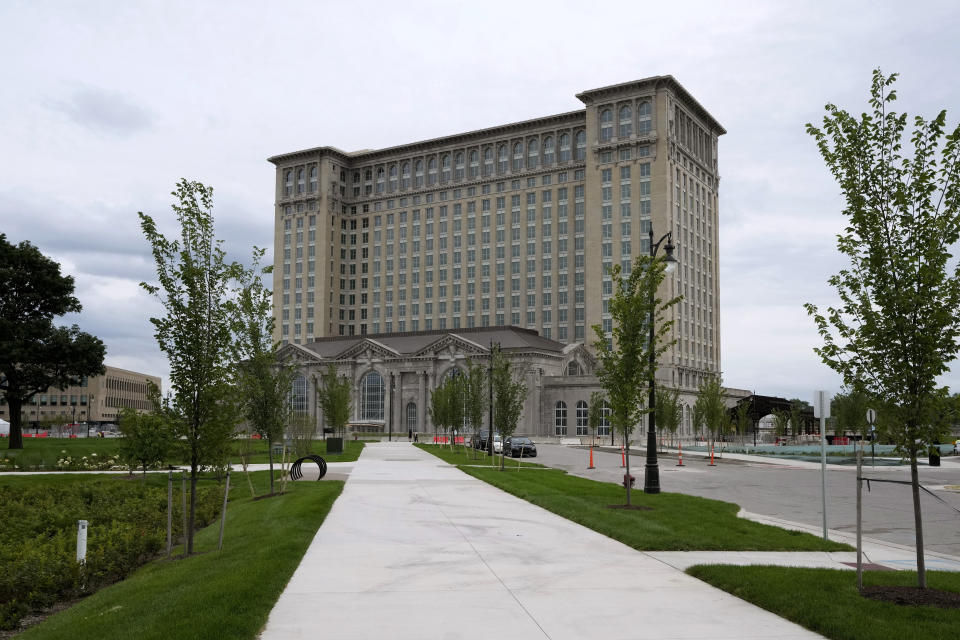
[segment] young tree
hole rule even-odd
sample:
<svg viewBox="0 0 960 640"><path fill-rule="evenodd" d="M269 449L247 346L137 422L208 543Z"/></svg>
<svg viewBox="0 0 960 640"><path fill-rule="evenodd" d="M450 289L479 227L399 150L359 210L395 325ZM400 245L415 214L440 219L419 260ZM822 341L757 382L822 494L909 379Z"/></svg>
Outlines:
<svg viewBox="0 0 960 640"><path fill-rule="evenodd" d="M699 412L710 436L710 446L714 445L716 437L724 433L729 423L729 418L724 400L721 375L711 375L705 377L699 388L697 398L695 402L695 412Z"/></svg>
<svg viewBox="0 0 960 640"><path fill-rule="evenodd" d="M785 436L789 427L790 419L789 411L775 410L772 412L774 431L775 435L779 438Z"/></svg>
<svg viewBox="0 0 960 640"><path fill-rule="evenodd" d="M796 441L802 433L803 429L802 420L802 411L806 404L804 401L797 399L791 399L789 411L791 429L793 438Z"/></svg>
<svg viewBox="0 0 960 640"><path fill-rule="evenodd" d="M596 373L609 400L611 425L622 435L626 446L626 475L630 476L629 455L629 436L644 415L655 408L644 405L650 382L654 378L658 359L672 344L667 338L674 322L666 319L666 311L679 301L679 297L665 302L655 294L665 276L664 259L641 254L635 258L633 268L628 276L623 278L620 265L615 265L610 272L616 288L614 297L610 301L609 307L613 320L612 336L609 340L601 325L592 326L597 337L594 343L600 365ZM630 506L631 486L626 482L626 504ZM649 341L653 321L653 340Z"/></svg>
<svg viewBox="0 0 960 640"><path fill-rule="evenodd" d="M835 436L842 436L848 431L862 436L866 435L866 413L871 404L866 393L855 391L848 391L843 393L836 394L831 400L831 413L833 420L834 432Z"/></svg>
<svg viewBox="0 0 960 640"><path fill-rule="evenodd" d="M593 445L597 430L603 421L606 404L604 394L598 390L591 393L588 414L588 427L591 433L591 446Z"/></svg>
<svg viewBox="0 0 960 640"><path fill-rule="evenodd" d="M735 427L740 440L741 447L744 446L745 435L752 422L750 414L752 407L752 400L742 401L737 405L735 413Z"/></svg>
<svg viewBox="0 0 960 640"><path fill-rule="evenodd" d="M0 233L0 347L0 388L10 408L9 449L23 449L21 408L37 394L44 393L50 388L64 389L79 382L83 377L103 374L105 347L99 339L80 330L76 325L69 328L53 326L53 318L72 312L81 312L81 306L74 294L74 278L60 274L60 265L44 255L27 240L15 245L7 241L5 234Z"/></svg>
<svg viewBox="0 0 960 640"><path fill-rule="evenodd" d="M175 434L184 440L190 465L190 503L187 536L187 553L192 554L196 511L196 485L200 469L224 464L235 423L234 398L230 372L234 350L227 296L232 284L242 276L242 267L227 260L220 241L215 238L212 210L212 189L200 183L181 180L173 194L179 202L173 206L181 235L180 239L170 240L160 233L153 219L144 213L139 213L141 228L151 246L156 265L158 284L140 283L142 287L162 303L165 313L162 317L151 319L159 346L169 359Z"/></svg>
<svg viewBox="0 0 960 640"><path fill-rule="evenodd" d="M679 427L682 419L682 404L680 401L680 393L679 389L673 388L662 388L657 392L656 423L659 429L668 431L671 435L671 446L673 443L675 434Z"/></svg>
<svg viewBox="0 0 960 640"><path fill-rule="evenodd" d="M319 383L315 378L315 387L319 404L324 416L325 423L337 433L342 435L349 420L352 403L352 385L349 379L338 375L335 363L330 363L327 372L321 376Z"/></svg>
<svg viewBox="0 0 960 640"><path fill-rule="evenodd" d="M449 411L451 390L450 383L450 379L447 378L431 393L429 410L432 424L437 431L446 434L450 422Z"/></svg>
<svg viewBox="0 0 960 640"><path fill-rule="evenodd" d="M130 468L131 472L137 467L142 468L144 480L148 468L163 465L167 460L175 443L174 437L165 416L159 411L140 413L132 409L123 408L119 422L119 429L123 436L119 447L121 456Z"/></svg>
<svg viewBox="0 0 960 640"><path fill-rule="evenodd" d="M487 373L484 367L467 360L467 373L463 382L463 401L465 416L465 421L469 428L471 433L476 434L482 430L484 415L487 409Z"/></svg>
<svg viewBox="0 0 960 640"><path fill-rule="evenodd" d="M522 411L527 389L522 377L515 378L511 370L511 364L502 351L497 350L494 355L492 382L494 398L494 428L499 433L503 442L514 433ZM505 455L501 455L500 469L503 470Z"/></svg>
<svg viewBox="0 0 960 640"><path fill-rule="evenodd" d="M290 389L297 371L277 359L277 345L273 338L274 319L272 313L271 293L263 284L261 276L272 273L272 266L261 269L259 264L266 250L254 247L251 268L242 270L234 298L226 302L236 339L233 343L233 382L236 387L240 410L252 429L268 442L268 459L270 471L270 495L274 494L273 442L281 438L290 413Z"/></svg>
<svg viewBox="0 0 960 640"><path fill-rule="evenodd" d="M814 349L825 363L842 375L845 385L879 399L896 418L888 435L910 459L915 521L918 587L926 588L917 458L922 450L942 437L942 423L938 420L945 394L936 381L960 351L960 264L951 259L960 235L960 126L946 134L946 110L929 120L916 116L909 141L904 142L907 116L889 110L897 96L892 87L898 75L885 76L878 68L873 74L870 103L872 113L856 117L828 103L822 129L806 125L845 197L845 228L838 238L838 249L851 263L829 281L840 297L840 304L821 313L815 305L805 305L818 327L824 346Z"/></svg>

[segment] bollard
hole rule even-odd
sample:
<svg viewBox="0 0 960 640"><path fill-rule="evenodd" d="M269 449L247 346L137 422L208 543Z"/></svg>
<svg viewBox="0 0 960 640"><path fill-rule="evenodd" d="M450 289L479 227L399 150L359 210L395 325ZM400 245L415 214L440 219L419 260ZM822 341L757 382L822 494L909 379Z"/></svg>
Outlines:
<svg viewBox="0 0 960 640"><path fill-rule="evenodd" d="M682 455L682 443L678 443L678 462L676 466L685 466L683 462Z"/></svg>
<svg viewBox="0 0 960 640"><path fill-rule="evenodd" d="M626 467L625 458L625 448L622 444L621 449L621 468L625 468Z"/></svg>
<svg viewBox="0 0 960 640"><path fill-rule="evenodd" d="M78 523L77 546L76 559L78 563L84 563L86 555L87 545L88 521L84 520L79 520Z"/></svg>

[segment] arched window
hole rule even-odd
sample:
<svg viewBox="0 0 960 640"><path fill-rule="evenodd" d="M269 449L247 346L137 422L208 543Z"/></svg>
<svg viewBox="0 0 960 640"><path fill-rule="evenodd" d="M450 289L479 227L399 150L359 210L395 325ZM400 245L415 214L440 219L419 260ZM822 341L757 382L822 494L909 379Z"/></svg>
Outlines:
<svg viewBox="0 0 960 640"><path fill-rule="evenodd" d="M565 163L571 161L571 147L569 134L564 133L559 136L559 163Z"/></svg>
<svg viewBox="0 0 960 640"><path fill-rule="evenodd" d="M307 412L307 385L306 378L301 374L296 377L293 381L290 396L291 410L296 413L303 414Z"/></svg>
<svg viewBox="0 0 960 640"><path fill-rule="evenodd" d="M436 158L430 158L428 161L428 168L427 183L431 186L436 184L437 178L437 163Z"/></svg>
<svg viewBox="0 0 960 640"><path fill-rule="evenodd" d="M528 141L528 149L527 169L535 169L539 163L539 141L535 138Z"/></svg>
<svg viewBox="0 0 960 640"><path fill-rule="evenodd" d="M385 388L384 381L381 375L375 371L371 371L364 376L360 385L360 395L359 420L364 422L373 421L384 421L384 402Z"/></svg>
<svg viewBox="0 0 960 640"><path fill-rule="evenodd" d="M366 182L370 182L372 180L373 176L372 172L370 169L366 169L365 172L365 180Z"/></svg>
<svg viewBox="0 0 960 640"><path fill-rule="evenodd" d="M610 435L610 418L611 410L609 404L604 400L602 404L600 421L597 430L597 436L605 436Z"/></svg>
<svg viewBox="0 0 960 640"><path fill-rule="evenodd" d="M406 407L406 421L407 429L417 431L417 405L413 402L409 402Z"/></svg>
<svg viewBox="0 0 960 640"><path fill-rule="evenodd" d="M312 193L317 191L318 185L318 170L316 166L312 166L310 170L309 179L309 191Z"/></svg>
<svg viewBox="0 0 960 640"><path fill-rule="evenodd" d="M576 408L576 433L578 436L589 435L589 413L588 404L584 401L577 401Z"/></svg>
<svg viewBox="0 0 960 640"><path fill-rule="evenodd" d="M293 193L293 170L287 170L284 175L284 194L287 196L291 196Z"/></svg>
<svg viewBox="0 0 960 640"><path fill-rule="evenodd" d="M471 179L476 179L479 175L479 155L477 150L471 150L469 156L469 174Z"/></svg>
<svg viewBox="0 0 960 640"><path fill-rule="evenodd" d="M513 148L513 171L520 171L523 166L523 143L517 142Z"/></svg>
<svg viewBox="0 0 960 640"><path fill-rule="evenodd" d="M423 161L418 159L415 163L414 172L414 188L422 188L424 179L424 168Z"/></svg>
<svg viewBox="0 0 960 640"><path fill-rule="evenodd" d="M508 149L506 144L499 146L498 153L498 173L503 174L507 173L509 160L508 157Z"/></svg>
<svg viewBox="0 0 960 640"><path fill-rule="evenodd" d="M360 182L360 177L361 175L359 171L355 171L353 175L353 183L355 183L355 184Z"/></svg>
<svg viewBox="0 0 960 640"><path fill-rule="evenodd" d="M451 177L451 160L449 154L445 154L442 158L441 163L441 182L448 182Z"/></svg>
<svg viewBox="0 0 960 640"><path fill-rule="evenodd" d="M455 180L459 181L464 179L464 155L462 152L458 152L455 157Z"/></svg>
<svg viewBox="0 0 960 640"><path fill-rule="evenodd" d="M638 112L638 134L642 135L650 133L652 126L652 109L650 101L644 101L639 105Z"/></svg>
<svg viewBox="0 0 960 640"><path fill-rule="evenodd" d="M483 164L484 162L483 175L485 176L489 176L493 175L493 151L492 147L486 147L483 152Z"/></svg>
<svg viewBox="0 0 960 640"><path fill-rule="evenodd" d="M581 375L581 370L579 364L575 361L571 361L567 367L567 376L577 376Z"/></svg>
<svg viewBox="0 0 960 640"><path fill-rule="evenodd" d="M398 170L396 164L390 166L389 172L389 176L388 191L392 192L396 191L398 183Z"/></svg>
<svg viewBox="0 0 960 640"><path fill-rule="evenodd" d="M304 192L306 184L305 179L305 173L303 168L297 170L297 193L300 194Z"/></svg>
<svg viewBox="0 0 960 640"><path fill-rule="evenodd" d="M385 189L385 170L381 167L377 169L376 190L377 193L383 193Z"/></svg>
<svg viewBox="0 0 960 640"><path fill-rule="evenodd" d="M567 434L567 408L566 403L562 401L558 401L555 406L555 434L559 436L563 436Z"/></svg>
<svg viewBox="0 0 960 640"><path fill-rule="evenodd" d="M607 108L602 110L599 115L599 138L600 142L607 142L612 139L613 131L613 117L611 109Z"/></svg>
<svg viewBox="0 0 960 640"><path fill-rule="evenodd" d="M576 161L584 161L586 156L586 135L584 129L576 133L576 138L575 157Z"/></svg>
<svg viewBox="0 0 960 640"><path fill-rule="evenodd" d="M623 105L619 111L619 115L618 138L629 138L632 134L632 108L628 105Z"/></svg>
<svg viewBox="0 0 960 640"><path fill-rule="evenodd" d="M409 189L411 185L410 180L411 173L410 172L410 166L409 162L404 162L402 166L402 189Z"/></svg>
<svg viewBox="0 0 960 640"><path fill-rule="evenodd" d="M549 166L553 164L555 160L554 140L552 136L546 136L543 141L543 162L544 166Z"/></svg>
<svg viewBox="0 0 960 640"><path fill-rule="evenodd" d="M445 373L444 378L446 380L451 380L458 377L463 374L458 367L452 367Z"/></svg>

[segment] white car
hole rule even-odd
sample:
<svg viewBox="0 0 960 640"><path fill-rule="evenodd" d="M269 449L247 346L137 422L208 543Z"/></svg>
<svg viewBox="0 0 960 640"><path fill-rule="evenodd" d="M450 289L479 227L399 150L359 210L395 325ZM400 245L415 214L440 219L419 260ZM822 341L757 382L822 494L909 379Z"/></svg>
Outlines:
<svg viewBox="0 0 960 640"><path fill-rule="evenodd" d="M494 442L493 447L495 453L502 453L502 445L503 445L501 436L494 434Z"/></svg>

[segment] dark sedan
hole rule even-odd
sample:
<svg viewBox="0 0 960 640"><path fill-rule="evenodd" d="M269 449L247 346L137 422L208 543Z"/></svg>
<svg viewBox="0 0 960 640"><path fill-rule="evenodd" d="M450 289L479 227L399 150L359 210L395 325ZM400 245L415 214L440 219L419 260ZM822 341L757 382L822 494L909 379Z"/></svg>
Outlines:
<svg viewBox="0 0 960 640"><path fill-rule="evenodd" d="M503 447L504 454L515 458L520 457L537 457L536 445L530 438L524 437L512 437L505 440Z"/></svg>

